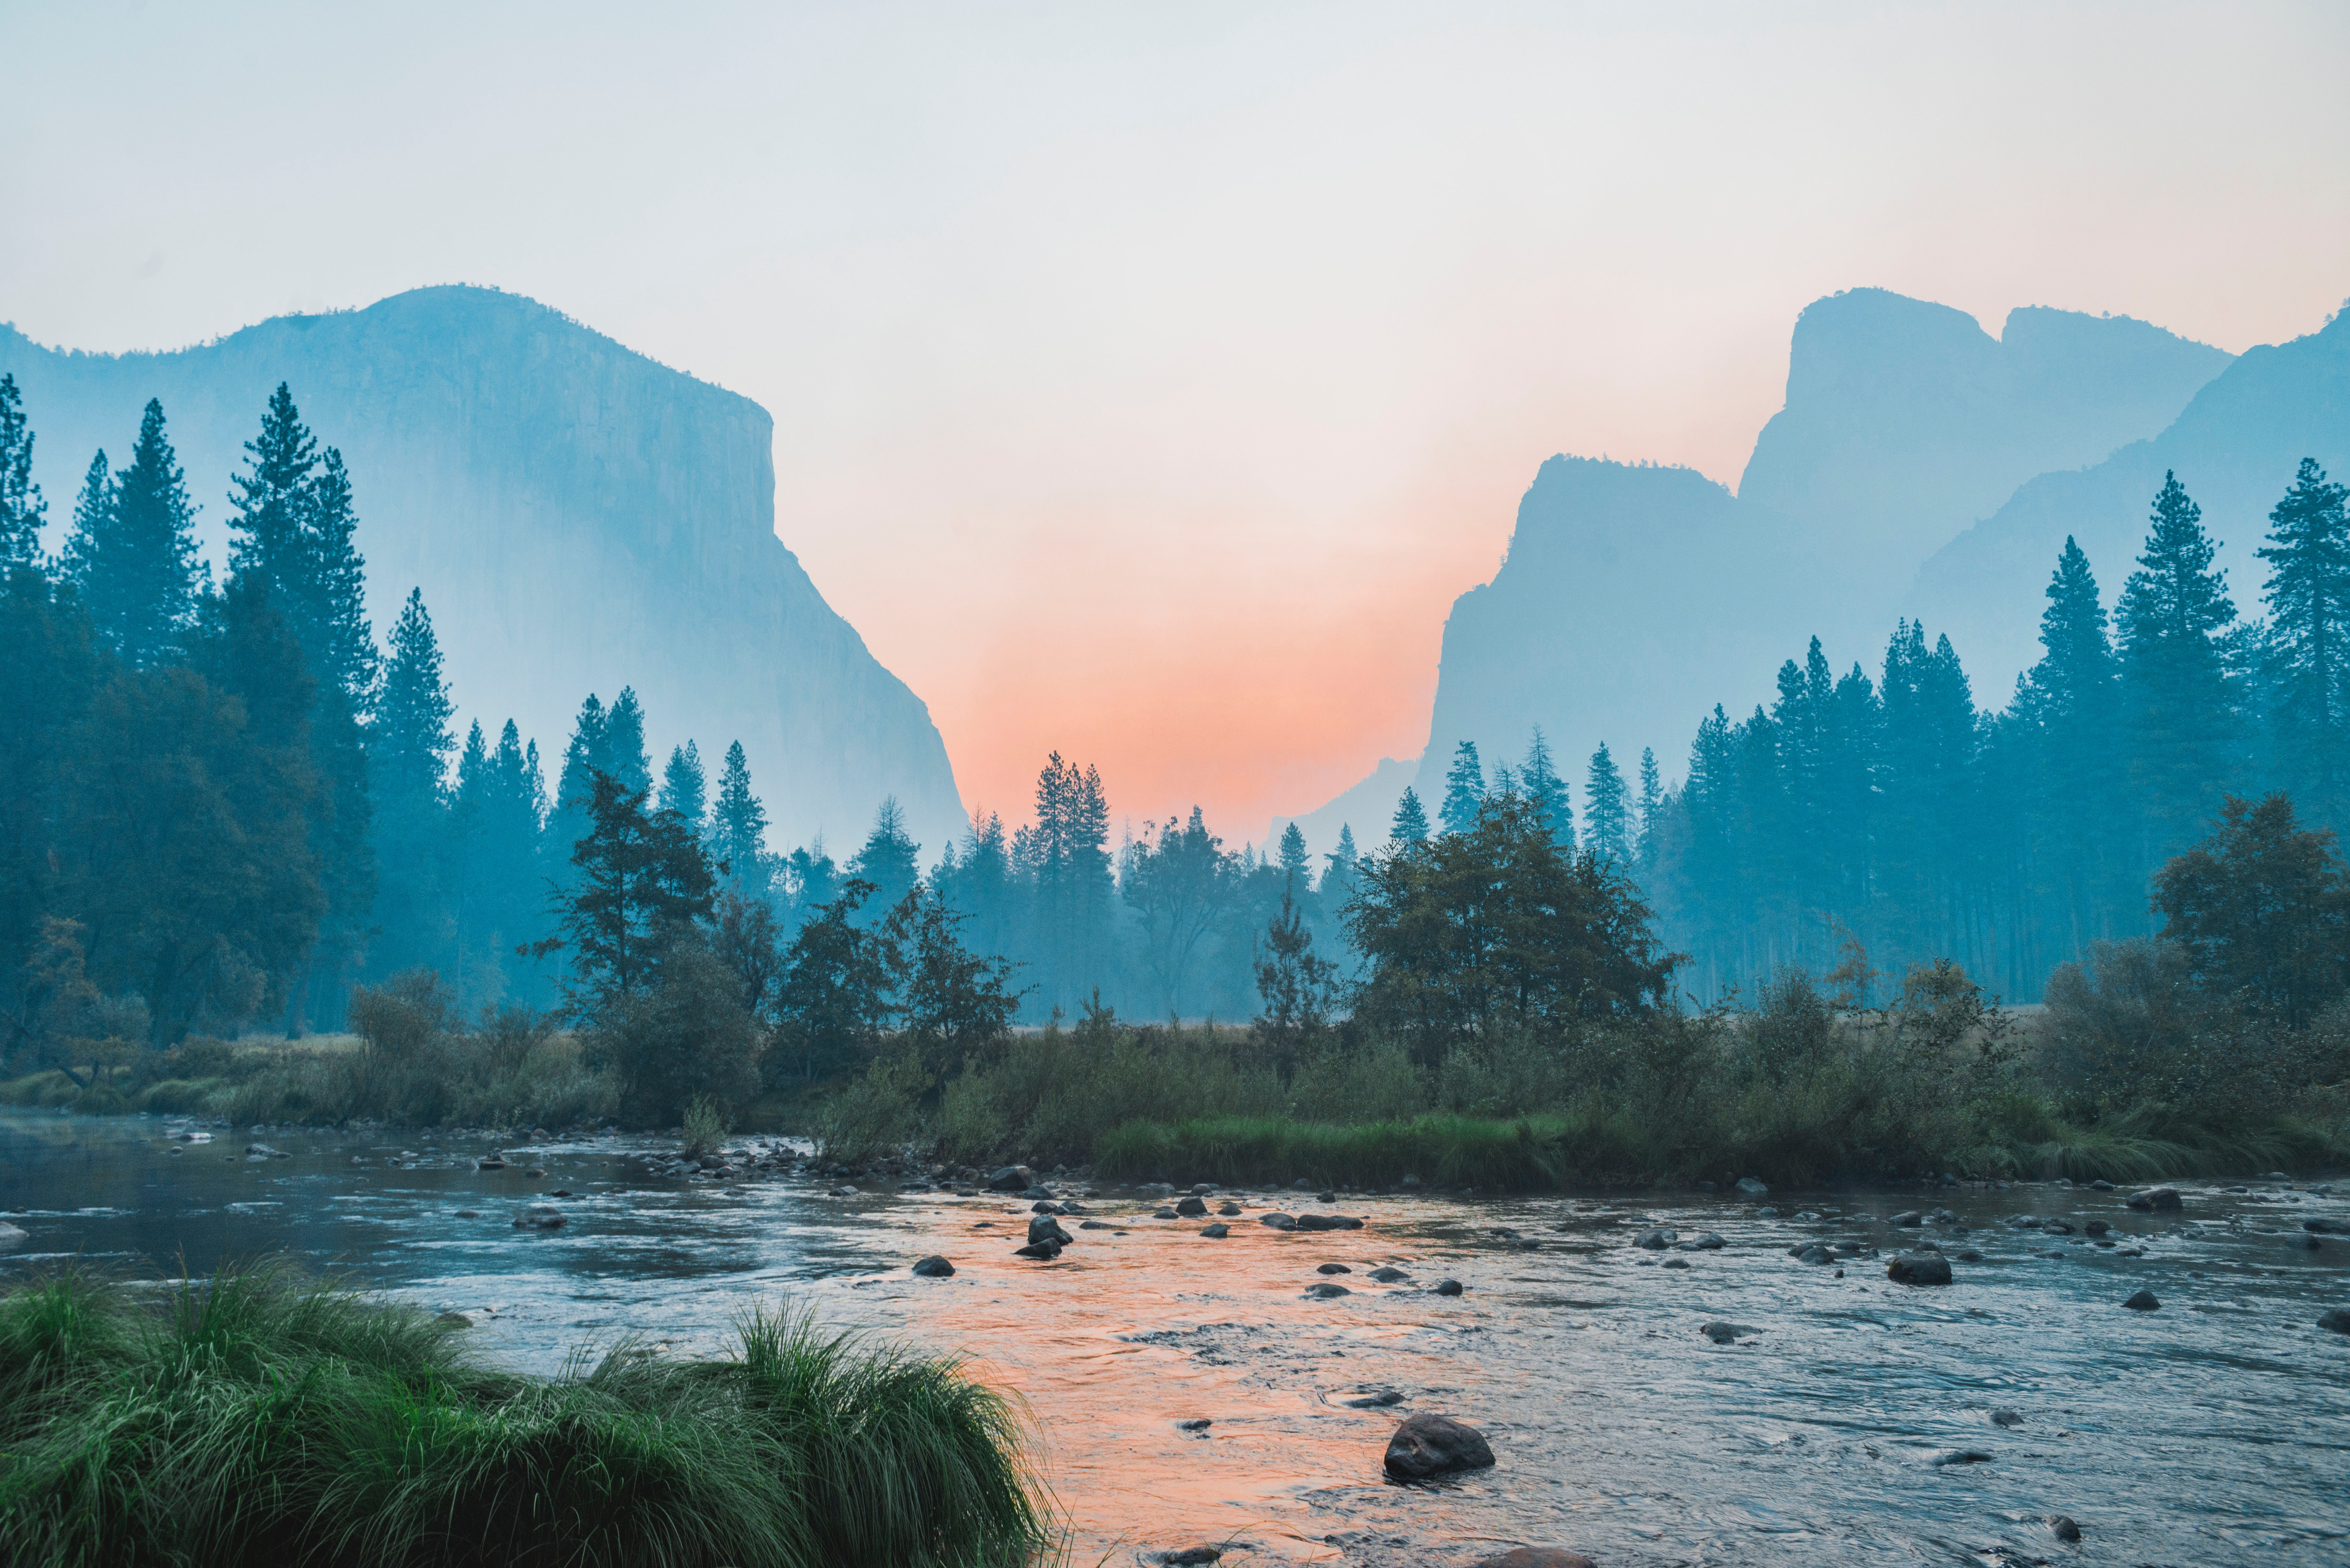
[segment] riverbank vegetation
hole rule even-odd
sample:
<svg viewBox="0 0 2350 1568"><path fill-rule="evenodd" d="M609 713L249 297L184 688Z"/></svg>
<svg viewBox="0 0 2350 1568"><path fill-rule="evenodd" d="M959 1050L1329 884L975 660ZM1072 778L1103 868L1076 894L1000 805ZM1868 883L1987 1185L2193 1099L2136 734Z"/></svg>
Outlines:
<svg viewBox="0 0 2350 1568"><path fill-rule="evenodd" d="M265 1266L182 1284L151 1298L76 1272L15 1284L0 1301L0 1559L52 1564L308 1563L396 1568L424 1564L810 1565L1024 1563L1045 1543L1046 1527L1015 1409L950 1360L831 1336L795 1314L748 1316L726 1356L688 1360L625 1340L548 1379L494 1370L466 1351L462 1325Z"/></svg>

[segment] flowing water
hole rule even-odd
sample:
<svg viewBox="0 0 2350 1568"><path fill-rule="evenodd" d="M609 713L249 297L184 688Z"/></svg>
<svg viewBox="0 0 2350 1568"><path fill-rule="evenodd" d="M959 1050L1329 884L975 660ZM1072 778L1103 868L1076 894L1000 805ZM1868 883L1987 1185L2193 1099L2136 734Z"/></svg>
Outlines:
<svg viewBox="0 0 2350 1568"><path fill-rule="evenodd" d="M1026 1399L1075 1564L1151 1563L1173 1548L1221 1546L1225 1563L1467 1563L1516 1543L1564 1545L1616 1564L2350 1563L2350 1338L2314 1326L2324 1309L2350 1303L2350 1235L2296 1246L2304 1218L2350 1221L2350 1184L2187 1183L2182 1214L2132 1214L2116 1193L2048 1185L1721 1198L1478 1199L1241 1191L1228 1239L1203 1238L1201 1220L1150 1219L1160 1200L1104 1186L1058 1262L1014 1258L1030 1206L1007 1197L867 1193L839 1198L797 1179L723 1184L654 1176L617 1140L545 1143L508 1170L474 1169L486 1143L419 1134L275 1131L258 1136L291 1158L247 1158L243 1131L188 1144L159 1119L0 1116L0 1215L29 1234L0 1264L0 1280L76 1257L147 1280L282 1251L428 1305L468 1313L485 1355L549 1372L579 1343L637 1334L688 1354L723 1350L731 1320L754 1304L797 1301L827 1322L969 1355L982 1375ZM1398 1418L1418 1411L1460 1416L1487 1434L1499 1462L1462 1479L1407 1488L1383 1480L1380 1456ZM1786 1250L1810 1239L1892 1251L1921 1236L1961 1261L1948 1289L1890 1284L1880 1255L1807 1265ZM1284 1233L1257 1222L1271 1208L1358 1215L1363 1230ZM1720 1251L1650 1251L1633 1243L1646 1226L1721 1236ZM511 1224L531 1201L561 1204L568 1223L543 1232ZM911 1278L907 1264L931 1251L954 1261L952 1279ZM1897 1211L1940 1208L1957 1223L1897 1228ZM2071 1223L2069 1237L2004 1222L2026 1212ZM2144 1286L2162 1303L2146 1314L2120 1304ZM1351 1293L1310 1300L1305 1287L1329 1278ZM2082 1540L2060 1542L2048 1520L2077 1520ZM1716 1344L1708 1323L1755 1330Z"/></svg>

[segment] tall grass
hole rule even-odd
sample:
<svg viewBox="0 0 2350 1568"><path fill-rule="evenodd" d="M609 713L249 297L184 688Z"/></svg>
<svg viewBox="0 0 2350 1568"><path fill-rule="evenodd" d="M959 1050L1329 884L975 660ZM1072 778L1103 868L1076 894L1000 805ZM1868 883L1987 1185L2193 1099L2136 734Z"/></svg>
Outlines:
<svg viewBox="0 0 2350 1568"><path fill-rule="evenodd" d="M143 1307L121 1288L74 1272L23 1284L0 1300L0 1561L50 1564L576 1565L579 1568L1020 1563L1045 1538L1016 1412L949 1359L859 1345L792 1314L756 1314L741 1323L736 1353L718 1361L673 1361L629 1343L545 1380L491 1370L464 1352L460 1330L422 1313L265 1266L183 1285Z"/></svg>

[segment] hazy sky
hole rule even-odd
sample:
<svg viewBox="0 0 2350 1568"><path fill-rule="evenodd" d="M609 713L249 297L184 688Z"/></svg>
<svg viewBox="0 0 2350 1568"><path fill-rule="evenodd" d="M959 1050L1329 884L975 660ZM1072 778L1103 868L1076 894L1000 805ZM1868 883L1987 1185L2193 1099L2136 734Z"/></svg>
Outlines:
<svg viewBox="0 0 2350 1568"><path fill-rule="evenodd" d="M1522 490L1554 451L1687 462L1733 486L1760 425L1779 404L1794 316L1821 294L1874 285L1967 308L1992 327L2022 303L2134 315L2232 350L2314 330L2350 293L2350 5L25 5L0 0L0 315L43 342L89 348L176 348L288 310L357 306L425 283L488 283L546 301L653 357L754 397L775 415L779 532L881 659L931 703L969 803L1018 815L1046 749L1100 763L1120 814L1163 815L1198 801L1235 844L1424 742L1442 619L1454 596L1492 574Z"/></svg>

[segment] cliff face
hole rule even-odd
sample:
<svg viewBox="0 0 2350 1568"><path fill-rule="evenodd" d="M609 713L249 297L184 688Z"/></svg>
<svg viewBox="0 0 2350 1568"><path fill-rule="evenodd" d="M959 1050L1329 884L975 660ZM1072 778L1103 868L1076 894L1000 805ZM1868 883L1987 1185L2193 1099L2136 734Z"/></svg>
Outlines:
<svg viewBox="0 0 2350 1568"><path fill-rule="evenodd" d="M1718 701L1736 715L1770 698L1780 661L1803 656L1808 636L1821 634L1839 669L1879 656L1886 637L1846 563L1816 546L1804 524L1738 498L1698 472L1556 455L1544 463L1520 506L1508 557L1492 582L1461 596L1447 620L1430 735L1414 785L1433 813L1458 741L1477 742L1489 778L1495 764L1521 761L1533 727L1540 724L1580 811L1586 759L1603 741L1630 780L1643 746L1653 746L1669 777L1679 772L1697 721Z"/></svg>
<svg viewBox="0 0 2350 1568"><path fill-rule="evenodd" d="M2050 470L2078 468L2165 427L2231 358L2142 322L2035 307L2014 309L1996 339L1962 311L1874 289L1856 289L1816 301L1800 315L1793 335L1785 405L1763 428L1739 486L1739 496L1805 522L1821 548L1842 551L1897 591L1924 556L2003 503L2020 483Z"/></svg>
<svg viewBox="0 0 2350 1568"><path fill-rule="evenodd" d="M412 585L423 588L461 711L490 732L512 715L556 768L581 699L636 687L659 752L692 736L713 774L728 742L740 739L782 845L824 831L837 847L860 838L882 796L895 794L930 851L962 827L962 807L942 741L919 698L878 662L775 535L772 418L755 403L656 364L541 305L488 290L447 286L409 292L355 313L278 318L182 352L112 357L50 351L0 327L0 369L16 374L37 439L37 469L59 534L93 449L123 462L145 400L161 397L193 494L207 553L219 558L226 533L228 483L273 387L286 379L319 441L342 448L357 489L371 613L384 628Z"/></svg>
<svg viewBox="0 0 2350 1568"><path fill-rule="evenodd" d="M2269 571L2253 553L2266 541L2268 513L2289 488L2301 458L2313 456L2338 480L2350 471L2350 310L2319 331L2283 344L2251 348L2199 391L2167 430L2122 448L2094 466L2043 475L2022 486L1997 512L1957 535L1924 563L1909 597L1909 609L1949 629L1984 698L2003 701L2018 673L2038 659L2036 611L2065 537L2073 535L2089 557L2106 603L2114 603L2146 539L2152 503L2167 472L2174 472L2201 509L2241 614L2255 618Z"/></svg>

